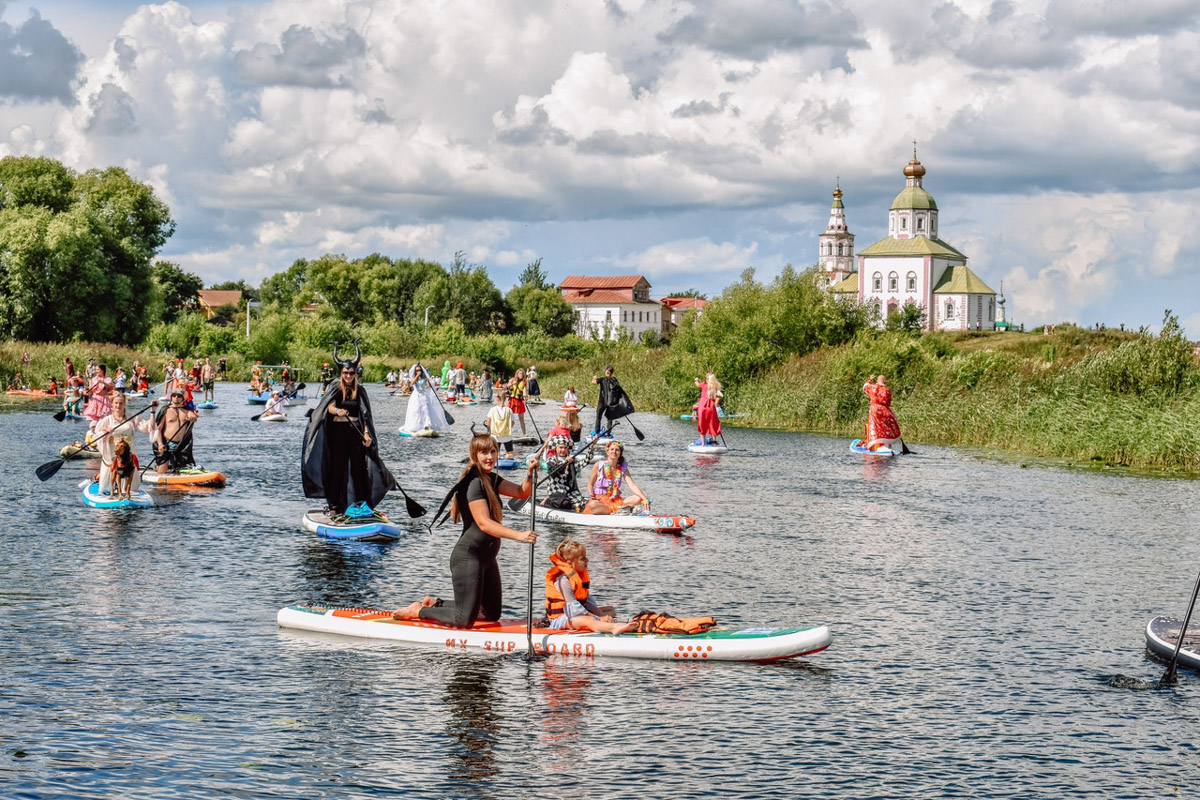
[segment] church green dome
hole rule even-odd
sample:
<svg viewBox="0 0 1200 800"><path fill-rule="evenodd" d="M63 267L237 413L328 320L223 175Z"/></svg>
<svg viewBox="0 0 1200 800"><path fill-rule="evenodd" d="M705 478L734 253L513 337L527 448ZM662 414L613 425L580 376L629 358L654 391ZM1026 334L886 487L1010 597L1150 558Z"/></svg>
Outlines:
<svg viewBox="0 0 1200 800"><path fill-rule="evenodd" d="M937 210L937 206L932 196L920 186L907 186L894 198L889 210L917 209L924 210Z"/></svg>

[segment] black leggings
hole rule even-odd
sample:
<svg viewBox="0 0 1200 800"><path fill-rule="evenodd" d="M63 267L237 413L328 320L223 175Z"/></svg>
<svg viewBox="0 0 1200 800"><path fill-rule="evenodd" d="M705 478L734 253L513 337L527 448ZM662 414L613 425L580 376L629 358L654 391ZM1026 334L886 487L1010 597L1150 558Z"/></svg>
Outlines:
<svg viewBox="0 0 1200 800"><path fill-rule="evenodd" d="M366 460L366 451L355 424L330 421L326 425L326 458L323 467L324 490L328 505L337 513L344 513L350 503L347 494L347 467L352 481L356 501L370 503L370 483Z"/></svg>
<svg viewBox="0 0 1200 800"><path fill-rule="evenodd" d="M450 560L454 600L439 607L423 607L418 617L461 628L470 628L478 618L492 623L500 618L502 603L502 585L496 557L501 541L473 527L463 533L453 549Z"/></svg>

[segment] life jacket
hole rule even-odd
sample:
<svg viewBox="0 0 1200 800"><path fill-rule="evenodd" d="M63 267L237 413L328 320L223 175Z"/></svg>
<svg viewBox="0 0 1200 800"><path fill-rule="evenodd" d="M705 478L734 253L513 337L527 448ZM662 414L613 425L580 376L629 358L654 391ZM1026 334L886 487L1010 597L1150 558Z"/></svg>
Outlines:
<svg viewBox="0 0 1200 800"><path fill-rule="evenodd" d="M711 616L687 618L679 618L655 612L643 611L633 617L631 623L635 626L628 632L643 633L692 635L705 632L716 625L715 619Z"/></svg>
<svg viewBox="0 0 1200 800"><path fill-rule="evenodd" d="M559 591L556 582L560 576L565 576L569 579L574 598L582 603L588 597L590 581L587 571L577 571L567 562L556 555L552 553L549 557L553 565L547 572L545 578L546 610L546 617L551 620L563 615L567 601Z"/></svg>

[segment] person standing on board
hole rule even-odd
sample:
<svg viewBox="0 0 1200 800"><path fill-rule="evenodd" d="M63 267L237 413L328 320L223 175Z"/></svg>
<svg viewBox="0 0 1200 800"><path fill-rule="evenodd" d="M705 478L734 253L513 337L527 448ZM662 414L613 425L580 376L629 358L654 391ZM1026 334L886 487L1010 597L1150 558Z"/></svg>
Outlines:
<svg viewBox="0 0 1200 800"><path fill-rule="evenodd" d="M202 388L204 393L204 402L211 402L214 398L214 370L209 357L205 357L200 375Z"/></svg>
<svg viewBox="0 0 1200 800"><path fill-rule="evenodd" d="M473 436L469 445L469 463L439 509L438 517L448 501L450 518L463 524L463 530L451 553L450 566L454 596L453 602L426 597L392 613L395 619L420 619L460 628L471 628L477 619L490 622L498 621L502 610L502 585L497 558L502 538L532 544L538 539L533 530L518 530L504 526L500 495L527 498L532 490L534 473L540 465L537 456L532 459L525 479L520 486L502 478L494 471L498 456L497 445L490 435L482 433Z"/></svg>
<svg viewBox="0 0 1200 800"><path fill-rule="evenodd" d="M338 359L336 346L333 355L340 368L340 380L327 391L310 418L305 434L302 452L302 479L306 497L326 499L334 523L345 522L347 518L386 517L374 509L387 493L399 487L379 455L370 403L365 388L360 385L358 374L361 352L356 342L355 359Z"/></svg>
<svg viewBox="0 0 1200 800"><path fill-rule="evenodd" d="M721 385L713 373L709 372L703 382L699 378L695 379L695 385L699 388L701 393L696 408L696 420L697 428L701 438L697 443L705 446L716 443L718 438L721 434L721 422L717 410L717 406L721 396Z"/></svg>
<svg viewBox="0 0 1200 800"><path fill-rule="evenodd" d="M598 385L600 390L596 410L596 419L593 433L598 433L603 430L603 421L606 416L611 422L634 413L634 408L630 399L615 377L613 368L610 364L605 369L603 377L593 377L592 383Z"/></svg>
<svg viewBox="0 0 1200 800"><path fill-rule="evenodd" d="M863 446L872 450L884 448L899 452L908 451L903 441L897 420L891 408L892 395L883 375L877 375L873 381L869 378L862 388L870 400L870 407L864 435Z"/></svg>
<svg viewBox="0 0 1200 800"><path fill-rule="evenodd" d="M104 494L115 494L113 467L118 443L123 442L127 445L129 454L135 459L133 443L135 432L141 432L150 436L153 443L155 435L155 425L148 419L141 417L128 418L126 412L127 398L123 394L112 397L110 413L96 423L95 432L97 438L96 449L100 452L101 466L99 477L99 491ZM130 487L130 492L138 492L141 481L141 470L134 470ZM157 406L157 400L152 405Z"/></svg>
<svg viewBox="0 0 1200 800"><path fill-rule="evenodd" d="M88 388L88 401L84 414L89 421L89 427L94 429L99 421L108 416L112 411L111 401L115 391L113 380L107 376L107 369L105 364L99 364Z"/></svg>

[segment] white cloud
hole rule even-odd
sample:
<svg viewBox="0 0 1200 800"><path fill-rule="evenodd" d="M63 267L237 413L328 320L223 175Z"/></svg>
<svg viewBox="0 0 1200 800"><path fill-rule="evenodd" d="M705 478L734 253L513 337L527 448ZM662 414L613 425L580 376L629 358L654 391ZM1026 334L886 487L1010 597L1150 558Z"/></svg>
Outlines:
<svg viewBox="0 0 1200 800"><path fill-rule="evenodd" d="M707 236L694 239L668 242L652 246L640 252L629 254L613 260L614 266L635 271L650 276L689 273L698 277L708 273L742 270L752 265L758 249L756 242L744 247L731 242L714 243Z"/></svg>

